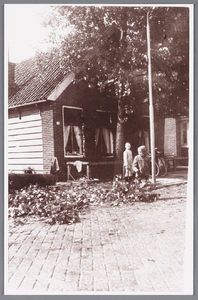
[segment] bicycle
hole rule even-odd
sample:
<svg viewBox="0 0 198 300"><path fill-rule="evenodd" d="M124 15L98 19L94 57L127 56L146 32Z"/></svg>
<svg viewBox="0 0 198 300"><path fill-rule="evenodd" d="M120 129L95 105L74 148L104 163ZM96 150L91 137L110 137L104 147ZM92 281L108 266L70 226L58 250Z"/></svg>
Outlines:
<svg viewBox="0 0 198 300"><path fill-rule="evenodd" d="M156 155L157 161L159 168L159 175L164 176L167 174L167 165L164 157L161 151L158 151L157 147L155 150L156 150Z"/></svg>
<svg viewBox="0 0 198 300"><path fill-rule="evenodd" d="M165 159L162 154L163 153L157 150L159 149L155 148L155 155L156 159L155 164L155 176L162 175L160 176L165 176L167 173L167 165ZM150 176L151 174L152 166L152 162L151 161ZM151 159L151 155L149 155L150 157Z"/></svg>

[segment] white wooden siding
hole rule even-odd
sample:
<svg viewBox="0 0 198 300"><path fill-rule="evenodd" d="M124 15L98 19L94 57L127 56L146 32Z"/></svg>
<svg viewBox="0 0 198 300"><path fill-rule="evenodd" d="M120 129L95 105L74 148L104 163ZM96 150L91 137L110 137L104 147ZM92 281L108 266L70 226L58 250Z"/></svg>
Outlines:
<svg viewBox="0 0 198 300"><path fill-rule="evenodd" d="M40 139L36 140L29 139L27 140L23 140L19 141L21 140L15 141L8 141L8 146L11 147L18 147L27 146L31 147L37 145L42 145L42 140L38 140ZM32 152L34 151L32 148Z"/></svg>
<svg viewBox="0 0 198 300"><path fill-rule="evenodd" d="M25 168L20 168L20 165L17 169L15 164L13 165L9 164L9 172L13 171L11 172L16 173L24 173L24 169L27 169L27 164L26 166L23 167ZM43 173L43 166L39 165L37 166L32 166L37 173ZM28 165L29 167L30 165L30 164Z"/></svg>
<svg viewBox="0 0 198 300"><path fill-rule="evenodd" d="M33 168L37 173L43 173L43 152L42 129L42 123L40 113L37 108L32 109L28 108L24 108L21 111L20 117L17 111L10 112L8 122L8 166L9 172L23 173L25 169L29 167Z"/></svg>
<svg viewBox="0 0 198 300"><path fill-rule="evenodd" d="M8 136L12 136L25 134L29 134L32 135L30 134L35 133L42 132L42 130L41 126L33 126L35 127L21 128L16 129L14 128L10 128L8 134Z"/></svg>
<svg viewBox="0 0 198 300"><path fill-rule="evenodd" d="M19 156L24 156L24 154L30 152L28 153L32 153L32 147L24 146L22 147L20 147L20 153L18 147L9 147L9 153L18 153L21 155ZM34 145L34 153L38 152L42 152L43 150L43 146L41 145L39 146L40 145L35 146L37 145Z"/></svg>
<svg viewBox="0 0 198 300"><path fill-rule="evenodd" d="M22 134L17 134L13 136L10 133L9 137L10 135L10 139L12 139L12 141L25 140L30 140L35 139L33 140L42 139L42 133L30 133L32 134L28 133L30 134L26 134L20 135Z"/></svg>
<svg viewBox="0 0 198 300"><path fill-rule="evenodd" d="M24 129L32 127L39 127L37 126L41 127L41 121L40 119L38 120L31 121L27 121L20 123L13 123L8 124L8 129L12 129L11 130L13 129L13 124L14 124L14 129Z"/></svg>
<svg viewBox="0 0 198 300"><path fill-rule="evenodd" d="M24 122L28 122L32 121L41 120L41 118L40 113L36 115L35 114L27 116L25 114L23 115L22 113L22 117ZM18 113L14 113L13 116L10 112L9 117L9 121L8 125L14 123L16 124L19 120L19 116Z"/></svg>
<svg viewBox="0 0 198 300"><path fill-rule="evenodd" d="M28 158L32 159L32 152L26 152L22 153L16 152L9 152L8 154L8 158L11 159L21 159L22 157L24 158ZM34 152L34 158L40 158L38 159L42 158L41 153L39 152Z"/></svg>

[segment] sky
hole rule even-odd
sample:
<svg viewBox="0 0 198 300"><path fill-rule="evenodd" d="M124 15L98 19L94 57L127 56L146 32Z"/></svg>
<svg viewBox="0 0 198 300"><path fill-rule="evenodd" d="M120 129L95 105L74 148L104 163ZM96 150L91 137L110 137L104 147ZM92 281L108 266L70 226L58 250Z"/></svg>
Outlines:
<svg viewBox="0 0 198 300"><path fill-rule="evenodd" d="M28 58L34 56L36 49L45 50L47 49L47 45L44 40L48 33L48 29L42 26L42 21L50 9L50 5L44 4L5 4L5 50L7 55L9 47L9 60L16 63Z"/></svg>
<svg viewBox="0 0 198 300"><path fill-rule="evenodd" d="M28 58L34 56L36 49L44 50L47 49L47 45L44 41L48 31L48 29L43 27L41 23L45 15L50 8L48 5L36 4L6 4L5 7L5 51L8 52L9 47L9 60L16 63Z"/></svg>

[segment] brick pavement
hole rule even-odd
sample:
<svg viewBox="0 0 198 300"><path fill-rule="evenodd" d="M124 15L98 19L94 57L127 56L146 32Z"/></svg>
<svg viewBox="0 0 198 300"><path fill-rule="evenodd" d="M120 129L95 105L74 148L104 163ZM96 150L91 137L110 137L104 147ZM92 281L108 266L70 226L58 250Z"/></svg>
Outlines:
<svg viewBox="0 0 198 300"><path fill-rule="evenodd" d="M30 219L25 223L17 225L10 221L9 240L9 252L8 281L6 294L48 294L53 293L64 294L86 292L107 292L128 294L145 292L150 293L183 293L185 225L186 198L179 199L164 199L151 203L138 203L123 205L117 207L109 206L92 205L87 213L81 216L81 222L70 225L50 225L38 220Z"/></svg>

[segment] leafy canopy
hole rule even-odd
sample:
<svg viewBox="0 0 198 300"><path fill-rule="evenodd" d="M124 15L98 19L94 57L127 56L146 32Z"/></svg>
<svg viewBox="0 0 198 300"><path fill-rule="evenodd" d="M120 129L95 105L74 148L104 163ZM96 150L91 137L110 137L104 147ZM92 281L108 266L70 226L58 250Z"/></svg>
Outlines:
<svg viewBox="0 0 198 300"><path fill-rule="evenodd" d="M188 8L182 7L146 7L124 6L52 6L52 13L45 19L44 26L51 26L51 33L48 40L53 43L54 47L52 52L54 57L60 59L62 65L67 64L67 70L77 70L77 80L85 80L88 85L95 85L100 90L116 98L129 99L134 112L140 104L145 102L148 97L147 54L147 38L146 34L147 18L147 12L149 11L151 42L151 56L153 80L153 96L156 113L170 116L183 115L188 115L189 91L189 12Z"/></svg>

